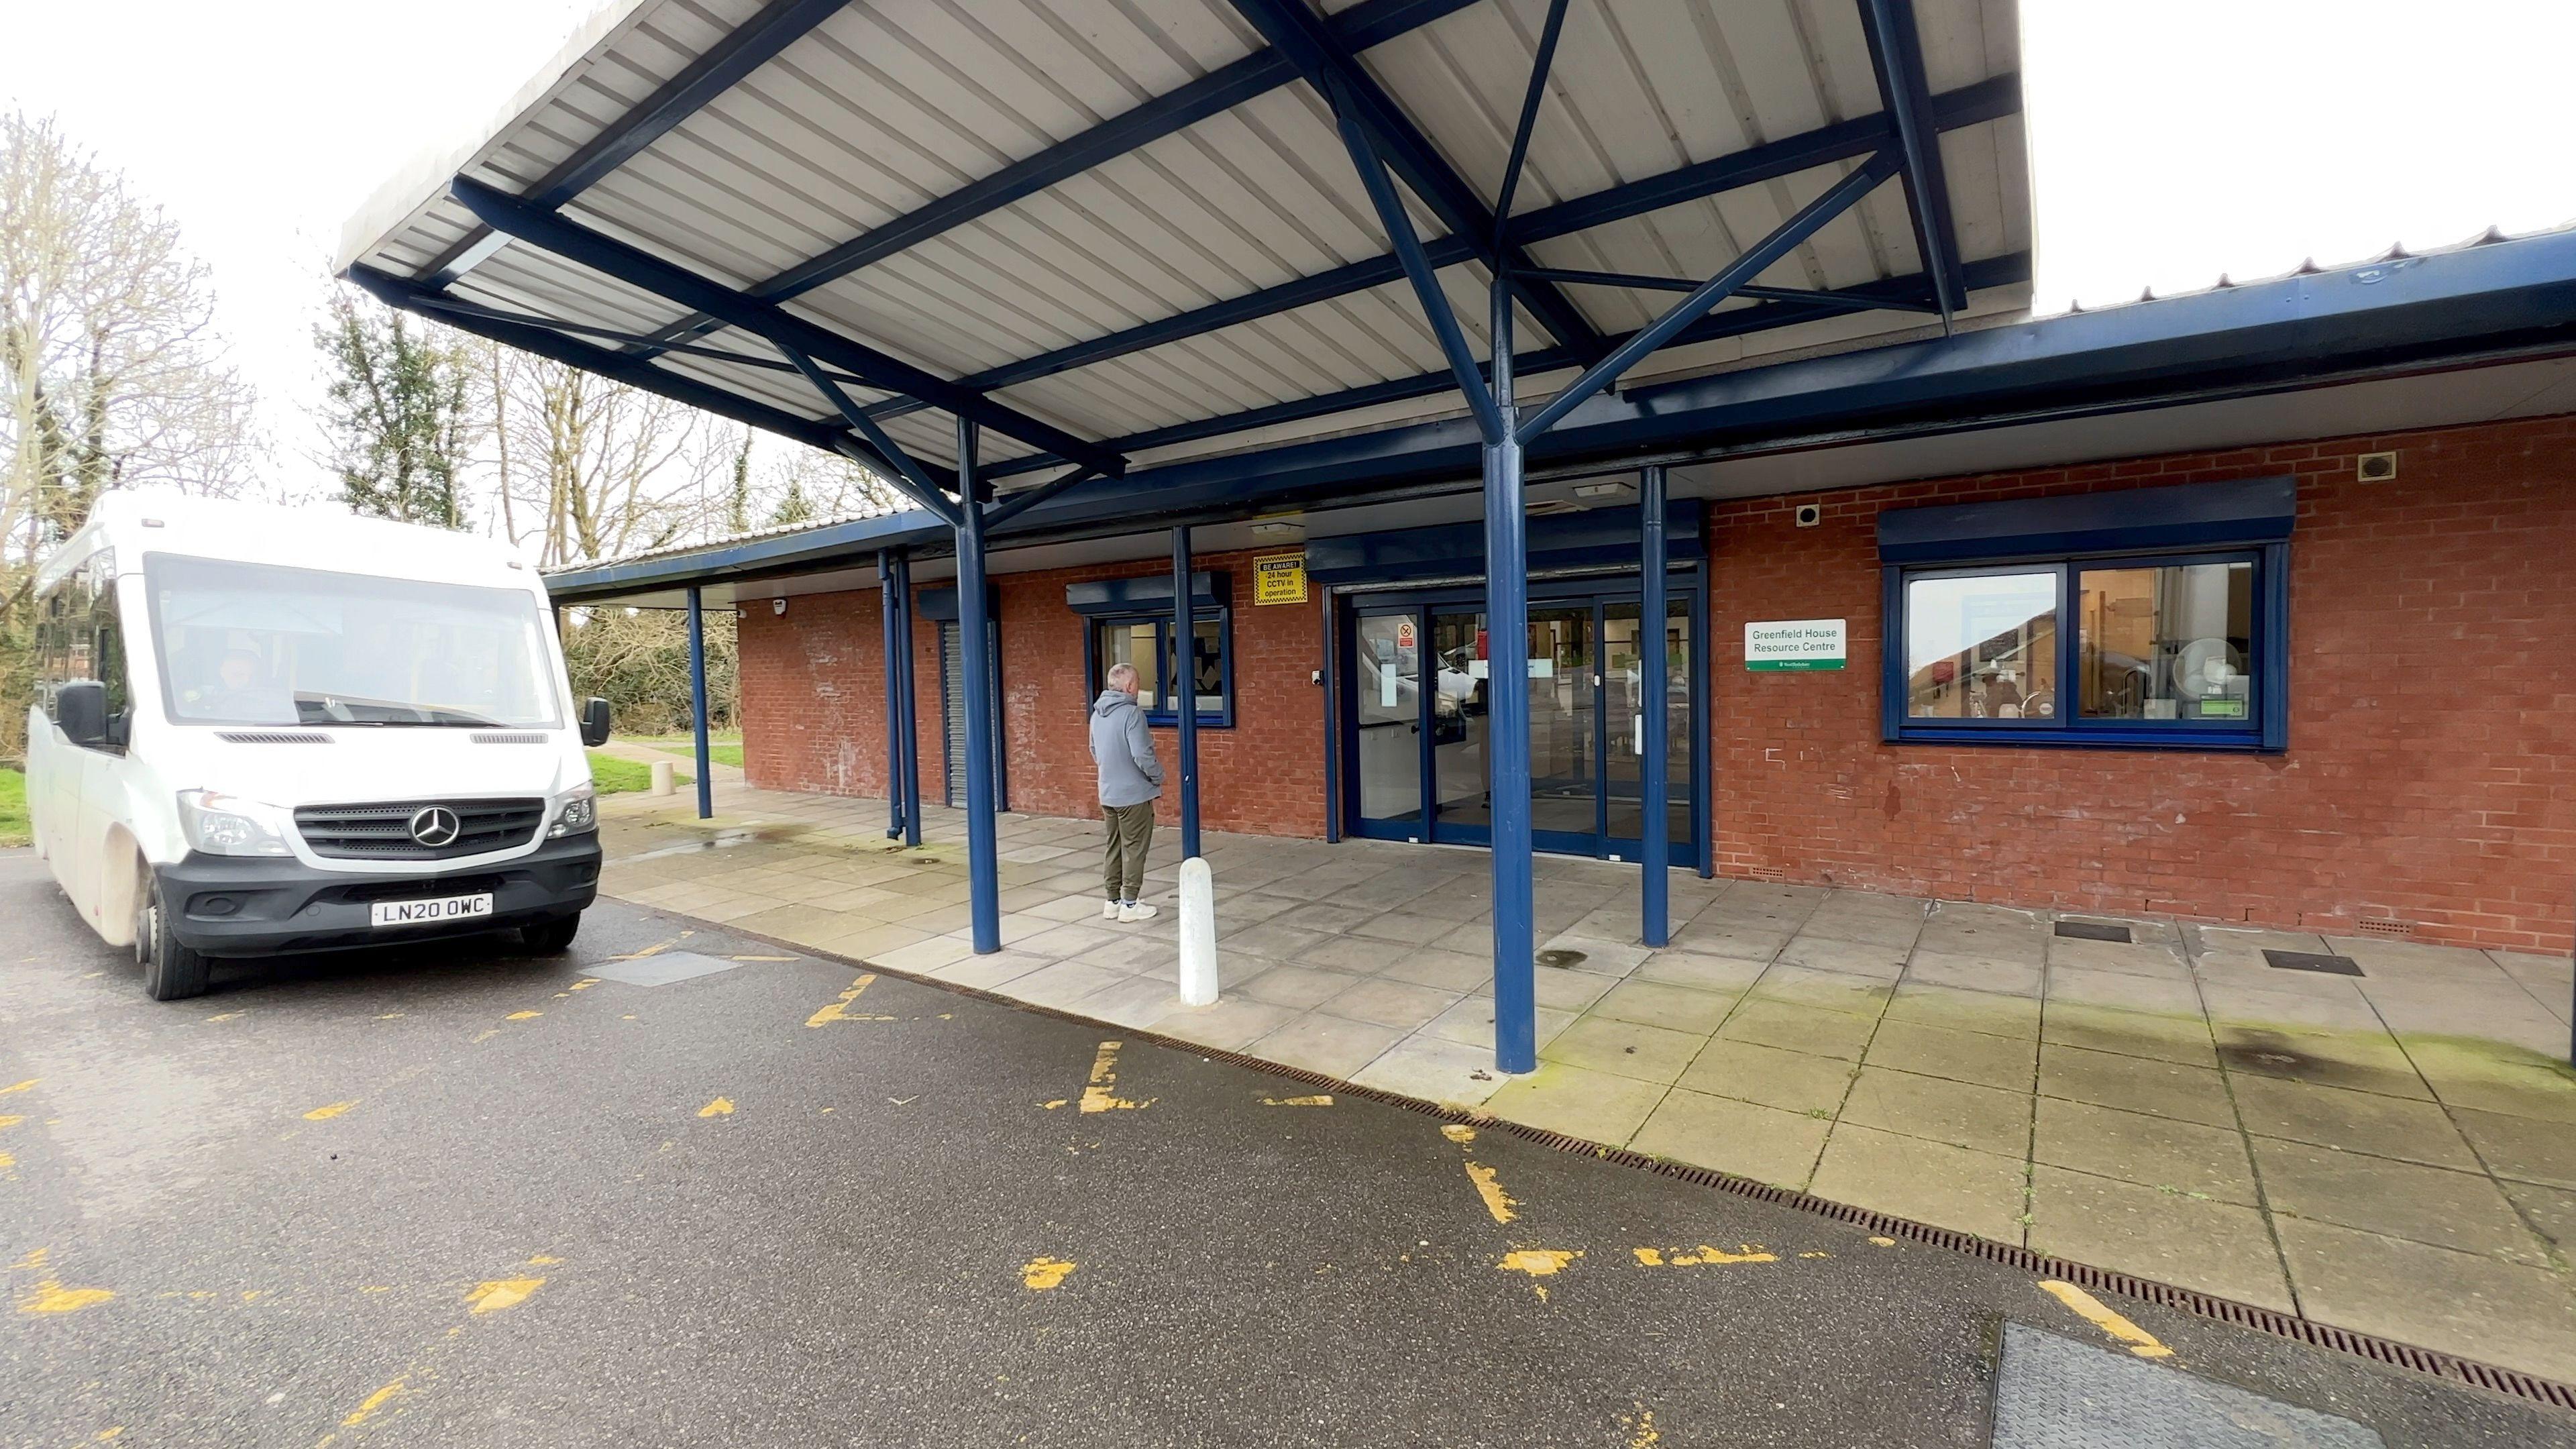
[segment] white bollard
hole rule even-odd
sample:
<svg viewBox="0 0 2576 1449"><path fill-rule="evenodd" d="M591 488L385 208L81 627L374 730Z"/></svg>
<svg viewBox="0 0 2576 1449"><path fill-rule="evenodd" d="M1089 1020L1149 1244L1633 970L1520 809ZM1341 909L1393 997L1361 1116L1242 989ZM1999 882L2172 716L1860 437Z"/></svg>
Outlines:
<svg viewBox="0 0 2576 1449"><path fill-rule="evenodd" d="M650 763L650 791L654 796L667 796L675 793L674 763L670 761L655 761Z"/></svg>
<svg viewBox="0 0 2576 1449"><path fill-rule="evenodd" d="M1204 858L1192 857L1182 862L1179 872L1179 993L1184 1005L1203 1006L1216 1003L1219 993L1211 870Z"/></svg>

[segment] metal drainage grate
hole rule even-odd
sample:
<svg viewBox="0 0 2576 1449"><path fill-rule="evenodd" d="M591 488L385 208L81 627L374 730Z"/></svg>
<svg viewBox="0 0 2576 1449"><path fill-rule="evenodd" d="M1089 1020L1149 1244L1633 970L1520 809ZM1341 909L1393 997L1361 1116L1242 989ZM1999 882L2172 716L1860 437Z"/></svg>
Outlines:
<svg viewBox="0 0 2576 1449"><path fill-rule="evenodd" d="M2007 1324L1997 1393L1993 1449L2277 1449L2293 1445L2314 1449L2383 1449L2378 1433L2349 1419L2314 1411L2014 1323Z"/></svg>
<svg viewBox="0 0 2576 1449"><path fill-rule="evenodd" d="M2358 977L2366 975L2355 961L2344 955L2290 951L2267 948L2262 952L2271 968Z"/></svg>
<svg viewBox="0 0 2576 1449"><path fill-rule="evenodd" d="M1588 959L1587 953L1568 949L1550 949L1537 952L1534 958L1536 965L1562 969L1574 967Z"/></svg>
<svg viewBox="0 0 2576 1449"><path fill-rule="evenodd" d="M2054 935L2063 938L2131 944L2135 941L2129 924L2080 920L2060 920L2055 923Z"/></svg>

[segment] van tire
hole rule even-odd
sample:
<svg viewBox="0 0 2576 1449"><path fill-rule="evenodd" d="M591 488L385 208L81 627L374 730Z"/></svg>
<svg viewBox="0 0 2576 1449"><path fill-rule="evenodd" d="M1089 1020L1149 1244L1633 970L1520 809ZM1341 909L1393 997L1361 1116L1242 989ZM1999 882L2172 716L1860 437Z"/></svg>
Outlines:
<svg viewBox="0 0 2576 1449"><path fill-rule="evenodd" d="M201 996L208 988L211 959L178 942L170 933L157 883L145 889L145 904L138 914L135 937L135 952L142 967L144 989L152 999L164 1002Z"/></svg>
<svg viewBox="0 0 2576 1449"><path fill-rule="evenodd" d="M568 949L576 936L581 918L575 915L524 926L520 929L523 941L530 951L540 954L558 954Z"/></svg>

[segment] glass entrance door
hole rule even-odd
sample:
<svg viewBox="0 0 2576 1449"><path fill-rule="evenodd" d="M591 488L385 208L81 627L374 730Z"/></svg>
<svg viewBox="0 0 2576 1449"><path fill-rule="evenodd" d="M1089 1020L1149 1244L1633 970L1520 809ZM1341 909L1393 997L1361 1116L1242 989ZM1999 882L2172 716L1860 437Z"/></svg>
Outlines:
<svg viewBox="0 0 2576 1449"><path fill-rule="evenodd" d="M1357 832L1419 841L1427 835L1423 780L1420 620L1417 608L1398 612L1366 612L1354 619L1354 647L1347 674L1356 722L1348 734Z"/></svg>
<svg viewBox="0 0 2576 1449"><path fill-rule="evenodd" d="M1490 843L1489 734L1493 691L1485 617L1474 600L1427 596L1404 602L1382 598L1356 608L1346 631L1345 808L1355 834L1478 846ZM1600 856L1632 857L1640 836L1640 611L1634 594L1578 592L1562 585L1529 608L1527 693L1530 718L1533 844L1544 850ZM1667 653L1669 852L1676 862L1694 857L1692 763L1698 747L1692 708L1691 590L1678 580L1662 644Z"/></svg>

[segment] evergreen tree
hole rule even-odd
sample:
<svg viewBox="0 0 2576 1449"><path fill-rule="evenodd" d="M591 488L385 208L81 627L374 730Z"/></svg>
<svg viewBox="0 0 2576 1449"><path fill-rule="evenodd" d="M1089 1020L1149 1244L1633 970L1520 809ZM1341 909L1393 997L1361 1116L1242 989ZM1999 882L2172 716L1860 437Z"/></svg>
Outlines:
<svg viewBox="0 0 2576 1449"><path fill-rule="evenodd" d="M726 519L727 530L735 535L745 533L751 530L751 475L750 464L752 441L750 432L746 429L733 461Z"/></svg>
<svg viewBox="0 0 2576 1449"><path fill-rule="evenodd" d="M773 527L786 527L804 523L814 517L815 511L804 490L802 479L791 477L786 490L773 510L769 523Z"/></svg>
<svg viewBox="0 0 2576 1449"><path fill-rule="evenodd" d="M465 350L401 313L357 302L346 289L334 289L329 323L316 329L315 344L327 360L329 379L321 421L332 442L332 463L342 483L341 499L359 514L455 529L467 522L457 483L474 437L468 398L469 368Z"/></svg>

